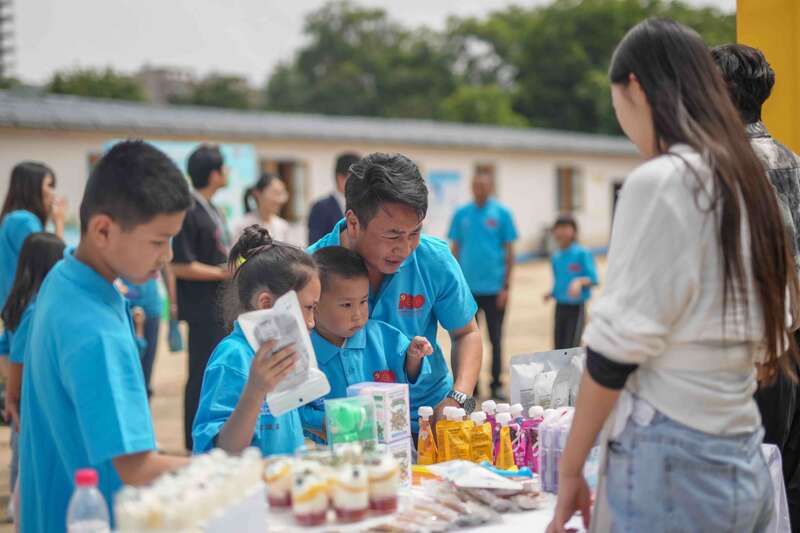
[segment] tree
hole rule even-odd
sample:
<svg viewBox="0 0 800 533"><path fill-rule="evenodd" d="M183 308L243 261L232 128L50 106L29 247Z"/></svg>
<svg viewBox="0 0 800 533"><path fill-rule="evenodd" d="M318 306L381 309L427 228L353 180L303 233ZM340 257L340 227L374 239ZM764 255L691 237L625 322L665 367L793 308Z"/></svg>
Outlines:
<svg viewBox="0 0 800 533"><path fill-rule="evenodd" d="M711 8L693 9L680 2L667 2L659 0L560 0L543 7L528 9L513 7L492 14L483 20L469 19L451 22L450 32L462 40L472 39L483 43L488 50L484 55L493 54L502 59L495 72L513 72L514 110L527 118L532 125L551 128L614 133L619 132L610 103L609 87L606 75L614 47L630 28L643 19L653 16L667 16L694 27L710 45L735 41L735 17ZM461 63L474 64L475 56L469 56Z"/></svg>
<svg viewBox="0 0 800 533"><path fill-rule="evenodd" d="M90 97L139 101L144 101L145 97L143 89L134 78L114 72L110 67L104 70L82 69L55 73L47 87L48 92L59 94L67 94Z"/></svg>
<svg viewBox="0 0 800 533"><path fill-rule="evenodd" d="M299 51L293 61L279 65L266 86L267 108L276 110L314 112L341 115L394 116L432 118L437 111L439 102L455 89L456 81L451 69L455 55L448 56L445 36L423 29L412 33L389 18L384 10L361 8L345 1L333 1L309 15L303 30L310 43Z"/></svg>
<svg viewBox="0 0 800 533"><path fill-rule="evenodd" d="M246 79L242 77L229 75L211 74L202 80L195 83L188 96L176 96L170 99L170 103L178 104L240 109L247 109L251 107L251 90Z"/></svg>
<svg viewBox="0 0 800 533"><path fill-rule="evenodd" d="M439 118L450 121L469 123L480 123L519 127L527 126L528 122L525 117L513 111L512 106L512 95L497 85L480 86L476 85L463 85L442 101L440 107Z"/></svg>

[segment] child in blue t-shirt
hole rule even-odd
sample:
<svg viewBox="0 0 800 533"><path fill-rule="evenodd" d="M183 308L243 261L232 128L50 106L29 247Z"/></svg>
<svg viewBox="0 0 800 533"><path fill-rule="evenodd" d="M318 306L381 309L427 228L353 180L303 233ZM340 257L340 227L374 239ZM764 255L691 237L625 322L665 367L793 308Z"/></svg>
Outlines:
<svg viewBox="0 0 800 533"><path fill-rule="evenodd" d="M23 368L27 345L29 331L37 294L47 274L56 263L63 258L65 244L57 235L44 232L37 232L29 235L25 240L20 251L16 273L5 305L2 311L2 320L9 335L10 347L8 377L5 394L5 419L11 426L11 437L12 459L10 467L10 483L12 499L15 497L18 468L18 436L20 421L20 404Z"/></svg>
<svg viewBox="0 0 800 533"><path fill-rule="evenodd" d="M297 409L277 417L271 414L264 398L289 374L297 361L297 354L293 345L274 352L276 342L268 341L256 352L250 346L238 322L233 321L233 331L218 344L210 358L204 374L199 404L192 430L194 453L200 453L218 447L230 453L237 453L249 446L256 446L266 455L292 453L303 444L303 431ZM231 318L247 311L271 308L277 299L291 290L296 291L308 329L314 328L314 312L320 296L320 283L316 265L310 256L297 247L271 240L268 230L258 225L247 227L230 252L229 266L234 272L229 295Z"/></svg>
<svg viewBox="0 0 800 533"><path fill-rule="evenodd" d="M22 387L19 456L20 521L26 532L64 531L68 503L75 486L74 479L77 469L92 468L98 473L100 491L110 506L122 485L147 485L166 472L188 464L187 458L166 456L158 452L132 322L125 299L112 284L119 276L141 284L154 277L171 258L170 239L179 231L191 198L186 180L175 164L163 153L143 141L123 141L113 146L95 165L86 184L80 210L80 243L50 270L39 290L27 340Z"/></svg>
<svg viewBox="0 0 800 533"><path fill-rule="evenodd" d="M363 258L357 253L341 246L334 246L317 250L313 256L319 269L322 288L319 305L315 314L316 327L311 336L319 368L326 374L331 387L326 399L345 397L348 386L364 382L393 382L414 384L421 374L430 373L430 368L423 360L434 351L430 342L421 336L410 339L397 329L384 322L369 319L369 283L367 270ZM324 404L319 401L300 408L304 429L313 435L323 437Z"/></svg>
<svg viewBox="0 0 800 533"><path fill-rule="evenodd" d="M591 298L591 288L599 283L594 258L589 250L577 242L578 226L572 215L560 215L553 226L553 234L559 248L551 257L554 280L553 290L545 295L545 302L555 298L556 303L554 337L554 349L564 349L579 346L584 325L585 311L585 303Z"/></svg>

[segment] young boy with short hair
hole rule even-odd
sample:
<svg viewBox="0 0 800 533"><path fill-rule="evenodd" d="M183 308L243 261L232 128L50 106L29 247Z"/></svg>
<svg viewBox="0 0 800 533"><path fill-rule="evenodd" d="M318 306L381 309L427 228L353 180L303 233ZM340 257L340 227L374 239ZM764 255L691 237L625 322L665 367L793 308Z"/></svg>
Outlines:
<svg viewBox="0 0 800 533"><path fill-rule="evenodd" d="M345 397L347 387L362 382L393 382L414 384L421 374L430 373L430 367L424 363L424 358L434 352L429 340L421 336L410 339L394 327L384 322L369 319L369 283L367 270L362 257L357 253L339 245L321 249L313 254L319 270L322 291L315 315L316 325L311 337L319 368L326 374L332 388L326 399ZM304 428L313 432L319 432L323 429L324 409L319 402L300 409Z"/></svg>
<svg viewBox="0 0 800 533"><path fill-rule="evenodd" d="M545 295L545 301L556 299L554 335L554 349L565 349L579 346L584 326L585 312L585 303L591 298L591 288L598 284L598 277L594 258L590 251L577 241L578 233L577 223L572 215L565 214L558 217L553 227L553 235L559 248L551 257L554 280L552 291Z"/></svg>
<svg viewBox="0 0 800 533"><path fill-rule="evenodd" d="M140 284L155 276L171 259L170 239L179 231L191 198L185 178L169 157L143 141L124 141L114 146L97 164L89 177L80 209L81 237L79 245L52 269L40 289L29 335L29 351L23 378L20 482L23 529L27 532L65 531L67 506L74 487L73 478L77 469L92 467L99 473L99 488L109 506L121 484L140 485L150 482L163 473L185 465L188 459L157 454L150 410L130 314L124 298L112 283L118 276Z"/></svg>

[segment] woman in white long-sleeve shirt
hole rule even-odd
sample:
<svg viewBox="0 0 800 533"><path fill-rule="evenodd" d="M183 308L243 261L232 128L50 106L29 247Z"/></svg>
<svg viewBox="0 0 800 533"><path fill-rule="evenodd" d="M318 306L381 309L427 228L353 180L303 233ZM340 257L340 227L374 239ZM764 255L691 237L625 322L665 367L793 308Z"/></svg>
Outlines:
<svg viewBox="0 0 800 533"><path fill-rule="evenodd" d="M592 309L592 318L584 336L588 355L572 429L560 463L558 504L549 531L559 532L577 509L589 524L590 493L582 474L583 462L605 423L601 441L607 444L607 458L591 526L594 531L763 531L770 519L773 487L760 448L763 431L753 395L757 387L757 367L762 377L774 377L789 356L798 354L793 336L788 334L796 314L798 283L775 194L747 140L744 130L705 44L693 30L672 21L652 18L634 27L617 47L609 70L613 104L621 127L647 160L627 178L619 200L613 228L605 292Z"/></svg>

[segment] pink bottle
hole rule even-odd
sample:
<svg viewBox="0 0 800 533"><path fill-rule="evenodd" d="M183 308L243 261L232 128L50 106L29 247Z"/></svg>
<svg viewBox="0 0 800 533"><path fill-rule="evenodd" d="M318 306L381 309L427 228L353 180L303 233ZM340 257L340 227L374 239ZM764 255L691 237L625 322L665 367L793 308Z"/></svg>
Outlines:
<svg viewBox="0 0 800 533"><path fill-rule="evenodd" d="M492 429L493 443L493 447L496 446L498 438L499 432L499 426L496 419L496 409L497 405L494 400L485 400L481 405L482 410L486 415L486 421L491 425Z"/></svg>
<svg viewBox="0 0 800 533"><path fill-rule="evenodd" d="M525 445L524 464L530 468L534 472L539 473L539 465L538 450L539 444L538 440L539 434L539 426L542 422L544 418L544 409L540 406L532 406L529 410L527 419L523 422L522 431L525 435L526 439Z"/></svg>
<svg viewBox="0 0 800 533"><path fill-rule="evenodd" d="M509 426L512 440L512 446L514 453L515 464L519 468L526 466L526 452L528 437L527 432L523 430L525 419L522 415L523 407L521 404L513 404L510 409L510 413L512 418L512 422Z"/></svg>

